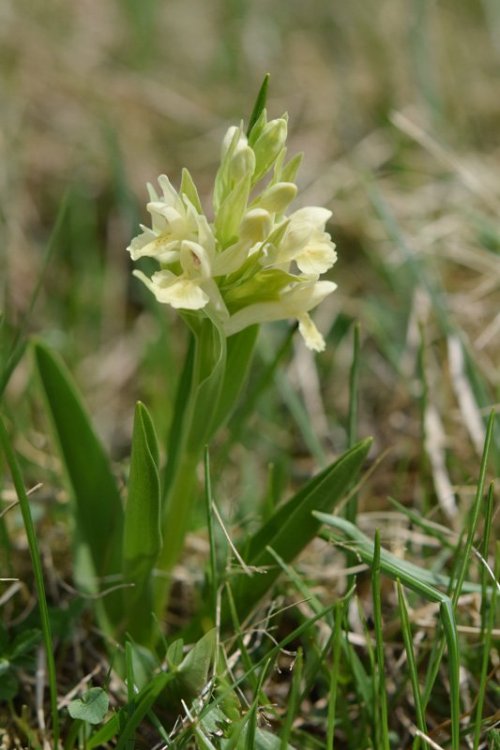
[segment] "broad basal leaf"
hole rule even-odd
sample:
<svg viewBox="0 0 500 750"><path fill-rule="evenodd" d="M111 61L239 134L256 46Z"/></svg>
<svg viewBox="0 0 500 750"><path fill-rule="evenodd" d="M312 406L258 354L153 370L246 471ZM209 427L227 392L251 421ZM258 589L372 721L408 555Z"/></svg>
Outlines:
<svg viewBox="0 0 500 750"><path fill-rule="evenodd" d="M252 576L242 575L234 589L234 598L239 618L246 617L261 597L267 593L281 571L267 547L271 547L286 563L291 561L305 548L318 532L321 522L311 514L316 510L332 510L345 495L356 479L370 448L371 438L357 444L334 463L311 480L290 500L281 506L251 539L242 554L247 565L256 567L264 571L256 573Z"/></svg>
<svg viewBox="0 0 500 750"><path fill-rule="evenodd" d="M121 500L107 457L100 441L94 431L79 394L68 371L60 359L43 343L37 341L34 345L35 363L58 442L61 456L75 501L75 520L79 538L89 550L95 574L99 577L119 573L123 516ZM95 588L95 583L88 580L89 588Z"/></svg>
<svg viewBox="0 0 500 750"><path fill-rule="evenodd" d="M151 574L161 548L160 505L160 483L158 466L159 458L157 439L151 418L145 406L139 402L136 407L134 423L131 460L125 516L123 543L123 569L125 582L134 586L125 588L126 612L126 628L134 638L142 642L147 641L151 623L151 614L153 610L150 586Z"/></svg>

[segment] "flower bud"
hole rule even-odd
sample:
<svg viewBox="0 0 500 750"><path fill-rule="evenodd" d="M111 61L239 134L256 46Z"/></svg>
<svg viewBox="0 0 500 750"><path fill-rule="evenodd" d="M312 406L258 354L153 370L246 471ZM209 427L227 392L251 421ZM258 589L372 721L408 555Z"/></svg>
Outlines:
<svg viewBox="0 0 500 750"><path fill-rule="evenodd" d="M287 120L283 117L268 122L253 147L256 160L256 165L254 181L260 179L272 166L285 144L287 136Z"/></svg>
<svg viewBox="0 0 500 750"><path fill-rule="evenodd" d="M295 197L297 193L297 186L291 182L278 182L263 192L258 201L259 207L263 208L272 213L283 213L288 205Z"/></svg>
<svg viewBox="0 0 500 750"><path fill-rule="evenodd" d="M248 145L244 145L239 143L236 148L235 152L229 162L229 176L230 182L233 186L246 176L252 176L255 168L256 161L254 153L252 149Z"/></svg>
<svg viewBox="0 0 500 750"><path fill-rule="evenodd" d="M230 126L226 132L223 139L221 151L221 161L224 160L233 143L233 141L242 139L246 140L245 136L241 133L241 127L235 126Z"/></svg>
<svg viewBox="0 0 500 750"><path fill-rule="evenodd" d="M240 235L242 240L250 240L253 244L261 242L267 238L272 228L272 222L270 214L265 210L261 208L255 208L246 213L240 225Z"/></svg>

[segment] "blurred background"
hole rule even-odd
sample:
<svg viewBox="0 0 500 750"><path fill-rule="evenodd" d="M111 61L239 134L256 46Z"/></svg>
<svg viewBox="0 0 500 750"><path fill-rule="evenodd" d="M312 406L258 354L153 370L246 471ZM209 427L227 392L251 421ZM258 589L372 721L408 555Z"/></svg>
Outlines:
<svg viewBox="0 0 500 750"><path fill-rule="evenodd" d="M134 400L140 397L153 409L161 435L166 431L185 344L185 331L172 312L155 304L133 279L126 247L141 221L147 222L145 184L164 172L178 186L183 165L191 170L207 210L223 132L249 115L264 74L270 72L269 116L290 115L289 153L306 152L299 176L299 205L322 204L334 212L329 229L338 245L339 261L330 274L340 288L314 315L327 340L327 351L314 359L295 341L274 394L261 396L247 431L232 446L234 465L254 477L254 465L279 460L287 477L286 453L293 458L293 471L309 473L312 465L346 448L353 320L361 326L360 435L374 434L376 452L391 451L376 479L382 499L389 490L407 501L416 499L415 472L422 470L421 431L441 457L454 491L475 480L485 412L499 400L500 286L500 232L498 218L500 190L500 6L496 0L352 0L348 2L285 0L106 0L1 0L0 9L1 130L0 135L0 304L12 335L23 319L42 270L49 240L53 236L51 255L29 330L59 349L82 389L100 431L115 459L127 455ZM19 444L27 462L38 464L47 448L28 356L13 374L6 402L20 429ZM286 323L265 327L256 367L263 367L287 331ZM430 486L439 494L439 470L429 461ZM61 226L53 229L62 210Z"/></svg>

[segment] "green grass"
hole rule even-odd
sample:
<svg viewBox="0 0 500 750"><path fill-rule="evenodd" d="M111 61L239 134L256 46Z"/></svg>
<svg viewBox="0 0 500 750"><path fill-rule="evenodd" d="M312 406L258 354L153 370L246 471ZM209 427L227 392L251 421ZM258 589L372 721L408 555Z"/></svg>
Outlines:
<svg viewBox="0 0 500 750"><path fill-rule="evenodd" d="M0 249L0 446L0 738L6 747L262 750L423 750L428 747L480 750L498 745L498 470L500 465L498 284L500 276L497 151L500 120L494 94L499 72L499 16L494 2L435 3L356 0L350 4L237 2L173 4L116 2L92 7L92 24L77 7L22 1L6 9L0 25L0 73L3 81ZM125 249L144 217L145 183L164 171L178 187L184 166L192 173L205 208L218 161L220 138L229 124L258 119L266 96L271 117L290 111L290 154L305 151L298 179L302 204L332 208L330 228L340 259L328 276L339 285L314 316L328 343L324 354L305 351L291 322L273 323L229 341L191 342L182 321L133 281ZM192 505L164 506L169 490L181 498L193 493ZM189 422L184 411L189 397L198 401ZM267 71L268 78L252 115L252 104ZM227 373L222 385L214 374L218 367ZM248 380L241 386L253 350Z"/></svg>

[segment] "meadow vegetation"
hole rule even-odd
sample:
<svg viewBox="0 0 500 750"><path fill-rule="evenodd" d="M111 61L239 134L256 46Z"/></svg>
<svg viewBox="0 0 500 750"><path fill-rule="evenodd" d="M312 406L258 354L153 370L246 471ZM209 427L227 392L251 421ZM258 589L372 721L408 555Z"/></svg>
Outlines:
<svg viewBox="0 0 500 750"><path fill-rule="evenodd" d="M163 748L295 750L482 749L500 747L498 477L500 466L500 147L499 138L500 10L495 1L353 0L348 3L247 0L80 1L5 0L0 9L1 134L0 225L0 748ZM208 320L200 324L157 301L135 277L128 247L148 217L146 184L165 174L196 201L183 169L188 168L207 216L225 132L243 120L249 136L265 103L268 120L288 114L288 157L303 151L293 210L320 205L333 213L326 226L337 246L338 260L323 276L338 285L311 314L327 345L317 353L306 347L292 319L261 323L226 337ZM267 102L256 97L268 72Z"/></svg>

